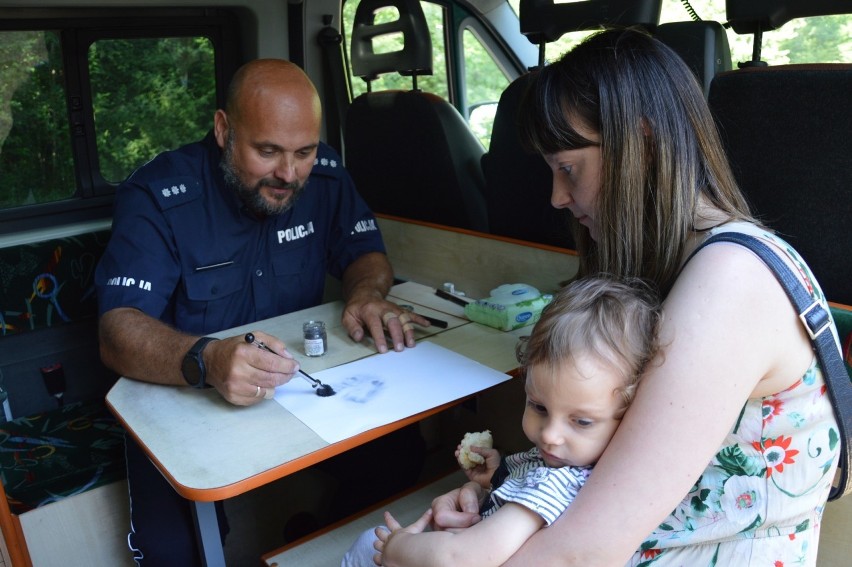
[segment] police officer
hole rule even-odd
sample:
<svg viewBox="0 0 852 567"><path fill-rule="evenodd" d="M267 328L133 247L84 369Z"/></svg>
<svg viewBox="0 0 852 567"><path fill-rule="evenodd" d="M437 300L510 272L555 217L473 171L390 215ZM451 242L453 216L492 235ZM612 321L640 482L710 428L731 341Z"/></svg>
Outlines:
<svg viewBox="0 0 852 567"><path fill-rule="evenodd" d="M221 340L210 339L207 334L320 304L326 272L342 280L345 305L342 322L353 341L361 341L368 331L380 353L387 352L386 330L396 350L414 346L413 323L428 327L429 322L384 299L394 279L374 216L357 193L336 152L320 141L321 106L315 87L299 68L288 61L267 59L250 62L237 71L229 88L226 107L215 112L213 130L204 140L161 154L132 174L117 190L111 240L96 271L100 316L100 348L104 363L123 376L160 384L215 388L229 403L246 406L258 403L293 377L299 366L279 339L256 330L254 334L281 356L247 345L242 335ZM191 565L198 562L189 505L174 492L134 442L128 439L127 450L132 522L129 543L136 557L154 565Z"/></svg>

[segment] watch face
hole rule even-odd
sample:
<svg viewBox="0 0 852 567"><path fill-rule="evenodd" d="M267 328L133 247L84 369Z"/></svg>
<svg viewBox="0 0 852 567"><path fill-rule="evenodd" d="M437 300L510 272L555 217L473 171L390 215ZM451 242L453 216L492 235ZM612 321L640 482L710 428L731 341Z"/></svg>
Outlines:
<svg viewBox="0 0 852 567"><path fill-rule="evenodd" d="M196 388L204 388L206 384L205 368L202 356L202 352L209 342L217 340L211 337L201 337L190 349L185 356L181 368L184 378L188 384Z"/></svg>
<svg viewBox="0 0 852 567"><path fill-rule="evenodd" d="M184 358L182 366L182 373L187 383L192 386L195 387L200 384L202 377L202 372L200 367L198 358L199 356L190 351Z"/></svg>

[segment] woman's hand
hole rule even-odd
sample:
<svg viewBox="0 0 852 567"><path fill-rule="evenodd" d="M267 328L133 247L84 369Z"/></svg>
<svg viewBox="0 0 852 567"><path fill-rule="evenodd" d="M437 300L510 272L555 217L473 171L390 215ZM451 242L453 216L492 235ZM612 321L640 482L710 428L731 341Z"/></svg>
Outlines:
<svg viewBox="0 0 852 567"><path fill-rule="evenodd" d="M431 509L432 513L432 524L434 529L439 530L455 531L469 527L477 523L482 519L479 513L480 504L486 493L482 486L476 482L469 482L461 487L438 497L433 500Z"/></svg>

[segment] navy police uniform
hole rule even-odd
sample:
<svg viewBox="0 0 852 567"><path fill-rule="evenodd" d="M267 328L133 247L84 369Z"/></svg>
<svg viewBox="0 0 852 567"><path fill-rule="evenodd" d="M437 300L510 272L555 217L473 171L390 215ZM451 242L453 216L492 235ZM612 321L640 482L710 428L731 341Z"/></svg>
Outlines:
<svg viewBox="0 0 852 567"><path fill-rule="evenodd" d="M118 307L132 307L188 333L203 335L321 304L326 272L339 279L349 264L365 253L385 251L374 216L356 190L336 151L321 142L315 163L303 192L287 212L260 219L247 210L233 188L226 185L220 165L222 154L211 132L204 140L159 155L131 175L116 191L112 237L95 273L100 314ZM131 534L127 540L139 564L188 566L199 563L190 506L172 489L134 441L127 439L126 449L131 500ZM337 478L339 487L327 522L404 488L415 481L422 465L422 438L412 428L317 465ZM362 466L388 451L387 443L412 456L413 466L397 475L353 475L352 470L369 470ZM222 534L227 533L227 522L220 506L219 517Z"/></svg>
<svg viewBox="0 0 852 567"><path fill-rule="evenodd" d="M320 304L327 272L339 279L351 261L368 252L385 250L373 214L360 197L334 149L321 143L307 185L294 206L284 213L260 220L246 209L233 188L226 186L220 166L221 153L211 132L203 141L159 156L134 173L117 191L112 238L98 267L97 280L100 313L119 307L134 307L185 332L203 335Z"/></svg>

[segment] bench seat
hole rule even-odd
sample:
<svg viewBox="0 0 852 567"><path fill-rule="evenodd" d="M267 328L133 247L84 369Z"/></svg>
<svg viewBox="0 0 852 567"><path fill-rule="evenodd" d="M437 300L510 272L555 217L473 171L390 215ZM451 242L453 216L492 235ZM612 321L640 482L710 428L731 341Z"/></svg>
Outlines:
<svg viewBox="0 0 852 567"><path fill-rule="evenodd" d="M426 485L406 492L401 496L387 500L363 512L343 520L262 556L263 564L269 567L281 567L293 565L301 565L315 567L339 567L342 557L359 535L365 530L384 524L383 512L389 510L403 526L415 522L429 506L434 498L464 484L467 480L466 476L459 470Z"/></svg>

